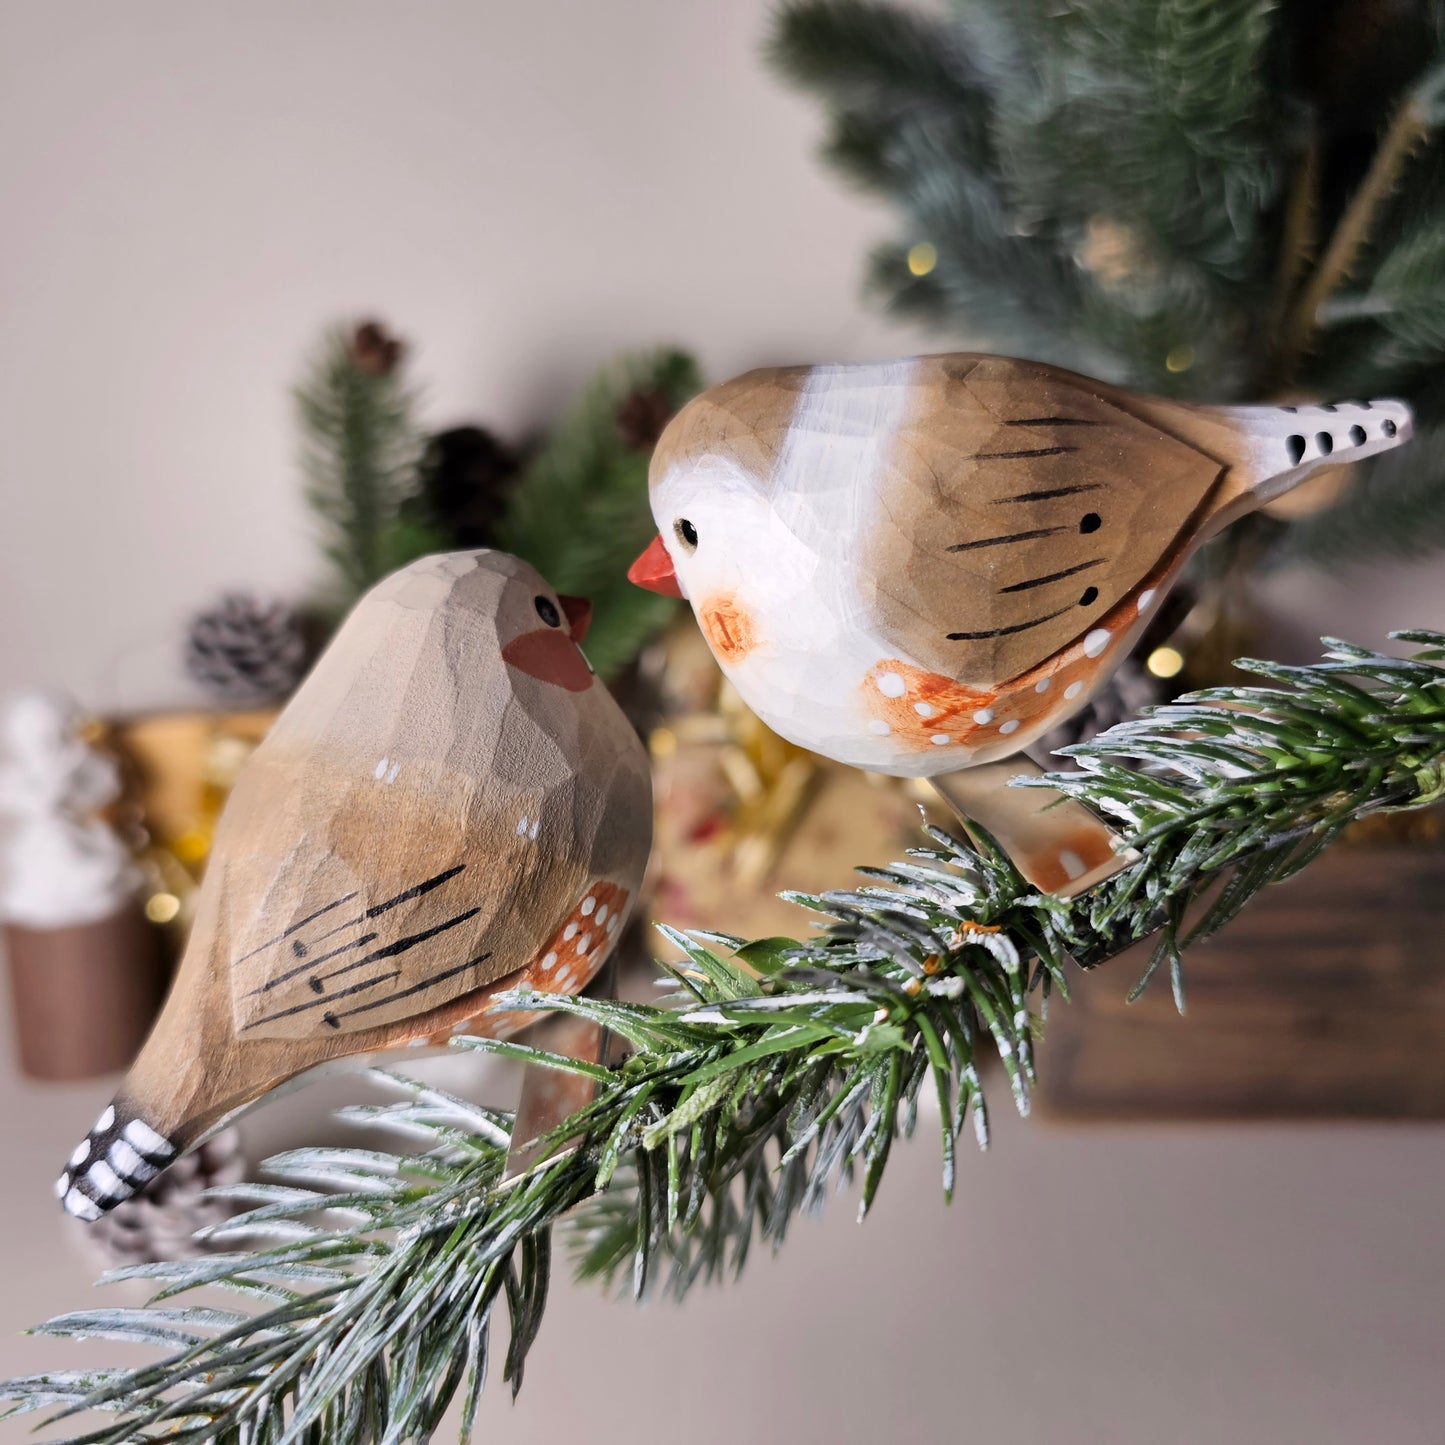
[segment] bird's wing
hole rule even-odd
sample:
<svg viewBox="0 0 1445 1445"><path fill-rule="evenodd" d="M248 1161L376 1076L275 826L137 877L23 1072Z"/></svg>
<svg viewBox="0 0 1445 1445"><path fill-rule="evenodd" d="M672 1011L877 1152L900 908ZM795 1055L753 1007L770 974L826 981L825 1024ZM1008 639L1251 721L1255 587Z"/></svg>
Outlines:
<svg viewBox="0 0 1445 1445"><path fill-rule="evenodd" d="M992 357L955 355L925 358L909 386L913 392L886 468L877 477L876 515L865 569L883 636L925 666L963 682L994 685L1029 670L1081 635L1139 584L1188 534L1189 525L1222 474L1223 461L1160 425L1185 407L1137 400L1113 387L1039 364Z"/></svg>
<svg viewBox="0 0 1445 1445"><path fill-rule="evenodd" d="M320 757L257 756L232 793L205 886L216 916L197 921L210 972L229 991L234 1029L240 1039L323 1037L368 1030L408 1019L464 995L515 969L530 957L543 928L578 896L589 875L588 841L573 826L570 789L516 793L497 778L466 781L424 761L412 761L394 784L363 769Z"/></svg>
<svg viewBox="0 0 1445 1445"><path fill-rule="evenodd" d="M430 835L420 827L392 857L381 848L333 849L317 857L227 859L220 892L229 957L212 961L229 979L235 1028L240 1038L298 1038L363 1031L415 1016L476 989L518 966L506 882L527 872L520 847L508 848L502 838L463 838L450 828Z"/></svg>
<svg viewBox="0 0 1445 1445"><path fill-rule="evenodd" d="M312 753L297 763L274 755L244 773L228 804L206 888L217 914L206 926L210 972L228 984L235 1034L242 1040L340 1037L409 1021L494 983L544 953L555 928L568 982L584 981L601 936L587 921L610 904L602 923L616 928L619 905L636 892L650 837L650 786L645 753L619 712L577 727L563 751L582 760L574 769L560 754L522 760L528 786L512 782L501 765L485 776L459 774L432 760L411 760L395 779Z"/></svg>
<svg viewBox="0 0 1445 1445"><path fill-rule="evenodd" d="M242 1038L302 1037L366 1030L414 1016L480 987L508 965L486 946L490 908L477 889L488 871L459 862L417 878L392 892L365 888L323 889L299 905L296 920L232 962L231 974L237 1026ZM311 907L328 890L335 895Z"/></svg>

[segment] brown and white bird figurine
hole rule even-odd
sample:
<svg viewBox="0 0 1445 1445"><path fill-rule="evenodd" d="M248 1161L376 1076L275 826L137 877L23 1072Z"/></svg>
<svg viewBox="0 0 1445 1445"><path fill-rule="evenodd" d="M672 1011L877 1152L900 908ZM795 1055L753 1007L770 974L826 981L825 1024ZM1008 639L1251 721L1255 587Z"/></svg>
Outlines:
<svg viewBox="0 0 1445 1445"><path fill-rule="evenodd" d="M664 431L651 462L651 503L660 534L628 574L640 585L687 598L721 667L762 721L793 742L844 763L885 774L934 777L945 794L992 829L1002 820L986 800L999 772L971 787L959 772L1015 755L1084 704L1126 654L1193 551L1218 530L1332 464L1361 459L1403 443L1411 435L1411 411L1399 400L1317 406L1200 406L1140 395L1043 364L977 354L948 354L888 362L760 369L708 390L683 408ZM1023 871L1041 886L1075 890L1115 866L1108 832L1075 804L1038 823L1039 836L1020 839ZM1074 845L1062 832L1071 816L1083 827Z"/></svg>
<svg viewBox="0 0 1445 1445"><path fill-rule="evenodd" d="M239 777L217 830L190 941L164 1011L118 1094L74 1153L56 1188L68 1212L92 1220L133 1193L221 1121L278 1085L319 1064L411 1044L442 1044L457 1030L504 1037L531 1021L527 1011L491 1009L497 992L526 985L543 992L576 992L602 965L638 896L651 838L651 789L647 751L578 648L590 613L586 602L557 595L530 566L502 552L472 551L426 558L387 578L363 598Z"/></svg>

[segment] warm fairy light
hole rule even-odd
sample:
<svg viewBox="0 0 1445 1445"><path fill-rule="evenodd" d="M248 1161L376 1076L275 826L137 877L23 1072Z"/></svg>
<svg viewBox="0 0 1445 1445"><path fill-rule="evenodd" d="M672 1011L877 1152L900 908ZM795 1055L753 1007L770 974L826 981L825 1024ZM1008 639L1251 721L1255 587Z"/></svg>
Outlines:
<svg viewBox="0 0 1445 1445"><path fill-rule="evenodd" d="M1165 359L1166 370L1175 373L1187 371L1194 365L1195 359L1194 349L1186 344L1175 347L1168 352Z"/></svg>
<svg viewBox="0 0 1445 1445"><path fill-rule="evenodd" d="M189 865L197 864L204 860L210 850L211 840L209 834L198 829L193 829L185 832L176 838L170 849L181 863Z"/></svg>
<svg viewBox="0 0 1445 1445"><path fill-rule="evenodd" d="M1162 646L1154 649L1149 655L1146 661L1147 670L1153 675L1162 679L1172 678L1180 672L1184 665L1184 658L1178 650L1169 646Z"/></svg>
<svg viewBox="0 0 1445 1445"><path fill-rule="evenodd" d="M912 275L922 277L935 270L938 258L937 248L930 243L921 242L912 246L907 253L907 266Z"/></svg>
<svg viewBox="0 0 1445 1445"><path fill-rule="evenodd" d="M172 921L179 913L181 906L180 899L173 894L162 892L153 895L147 900L144 910L146 917L154 923L163 924Z"/></svg>

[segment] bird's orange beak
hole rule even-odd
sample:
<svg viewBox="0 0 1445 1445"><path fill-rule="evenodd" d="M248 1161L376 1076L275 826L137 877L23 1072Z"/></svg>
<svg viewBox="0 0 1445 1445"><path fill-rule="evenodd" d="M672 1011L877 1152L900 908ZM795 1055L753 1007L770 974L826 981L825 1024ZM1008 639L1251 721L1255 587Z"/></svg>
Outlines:
<svg viewBox="0 0 1445 1445"><path fill-rule="evenodd" d="M589 630L593 614L593 605L590 599L583 597L559 594L558 601L567 620L570 634L574 642L580 646L583 642Z"/></svg>
<svg viewBox="0 0 1445 1445"><path fill-rule="evenodd" d="M670 556L659 534L628 569L628 579L637 586L665 596L680 598L684 597Z"/></svg>

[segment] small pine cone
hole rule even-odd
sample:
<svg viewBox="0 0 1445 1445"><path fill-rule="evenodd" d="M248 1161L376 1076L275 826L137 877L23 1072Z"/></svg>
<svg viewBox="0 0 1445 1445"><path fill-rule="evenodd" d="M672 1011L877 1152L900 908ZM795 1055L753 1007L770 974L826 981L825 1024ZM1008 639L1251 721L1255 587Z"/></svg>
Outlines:
<svg viewBox="0 0 1445 1445"><path fill-rule="evenodd" d="M634 391L621 402L616 411L616 423L623 442L630 449L637 451L652 451L676 409L666 392L659 388Z"/></svg>
<svg viewBox="0 0 1445 1445"><path fill-rule="evenodd" d="M204 1198L204 1191L212 1187L237 1183L245 1177L246 1167L235 1128L224 1130L175 1163L144 1190L85 1228L85 1238L113 1265L147 1263L188 1258L206 1253L211 1246L193 1237L196 1230L222 1222L235 1211L226 1200Z"/></svg>
<svg viewBox="0 0 1445 1445"><path fill-rule="evenodd" d="M262 602L249 594L227 594L217 607L200 614L192 621L185 644L184 660L187 673L219 701L229 705L253 705L282 699L294 689L305 671L308 649L298 617L281 601Z"/></svg>
<svg viewBox="0 0 1445 1445"><path fill-rule="evenodd" d="M441 527L457 547L493 546L495 529L505 509L507 497L521 466L519 455L489 431L479 426L463 425L433 435L428 443L421 467L420 482L428 520Z"/></svg>
<svg viewBox="0 0 1445 1445"><path fill-rule="evenodd" d="M404 357L405 347L401 341L387 331L383 324L373 319L359 324L353 333L350 346L351 358L357 369L370 376L385 376L395 371Z"/></svg>

